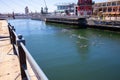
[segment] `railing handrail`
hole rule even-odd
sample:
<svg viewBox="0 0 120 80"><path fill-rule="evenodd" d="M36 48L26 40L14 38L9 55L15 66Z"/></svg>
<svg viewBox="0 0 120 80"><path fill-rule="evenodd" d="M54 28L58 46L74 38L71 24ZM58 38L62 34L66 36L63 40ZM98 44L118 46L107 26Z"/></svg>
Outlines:
<svg viewBox="0 0 120 80"><path fill-rule="evenodd" d="M30 77L28 73L26 61L28 61L28 62L30 65L34 73L38 80L48 80L47 76L45 74L42 70L38 65L34 59L31 55L30 53L25 46L25 40L21 37L23 36L18 36L15 31L14 26L11 26L9 23L8 25L10 36L11 42L13 46L13 50L14 48L18 53L17 54L19 58L20 62L20 67L22 68L21 71L21 75L23 80L25 76L25 79L30 80ZM23 59L21 63L21 57L23 58L24 56L25 60L24 61ZM18 48L15 48L16 45ZM19 54L23 53L22 54L22 55ZM19 50L16 50L17 49Z"/></svg>
<svg viewBox="0 0 120 80"><path fill-rule="evenodd" d="M33 69L34 72L37 78L43 80L48 80L48 79L42 70L38 65L34 59L30 54L26 47L25 47L23 43L20 43L20 44L24 50L26 54L27 59L29 63ZM41 76L43 77L40 77Z"/></svg>

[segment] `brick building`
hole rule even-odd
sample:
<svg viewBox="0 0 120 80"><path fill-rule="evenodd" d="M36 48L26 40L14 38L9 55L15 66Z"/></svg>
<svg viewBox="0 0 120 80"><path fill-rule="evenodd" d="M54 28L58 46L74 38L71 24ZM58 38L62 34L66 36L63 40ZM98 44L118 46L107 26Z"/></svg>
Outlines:
<svg viewBox="0 0 120 80"><path fill-rule="evenodd" d="M103 2L97 3L94 5L94 10L93 11L94 15L101 17L103 17L107 20L112 20L119 19L120 21L120 0L108 0L107 2Z"/></svg>

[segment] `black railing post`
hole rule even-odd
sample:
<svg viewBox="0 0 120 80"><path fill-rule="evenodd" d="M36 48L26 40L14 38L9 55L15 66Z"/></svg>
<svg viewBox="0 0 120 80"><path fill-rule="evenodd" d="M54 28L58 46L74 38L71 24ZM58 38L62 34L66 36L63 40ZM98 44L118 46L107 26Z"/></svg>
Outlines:
<svg viewBox="0 0 120 80"><path fill-rule="evenodd" d="M14 26L11 26L12 32L11 30L12 34L12 44L15 44L16 42L16 38L15 33L14 35L15 30ZM14 32L13 33L13 31L14 31Z"/></svg>
<svg viewBox="0 0 120 80"><path fill-rule="evenodd" d="M9 22L8 25L8 27L10 39L10 43L12 44L12 33L10 27L11 26Z"/></svg>
<svg viewBox="0 0 120 80"><path fill-rule="evenodd" d="M10 23L8 25L10 37L10 41L13 46L13 50L15 55L17 55L16 48L15 50L16 38L17 36L15 34L15 30L14 26L11 26Z"/></svg>
<svg viewBox="0 0 120 80"><path fill-rule="evenodd" d="M15 30L14 26L11 26L12 30L15 31Z"/></svg>
<svg viewBox="0 0 120 80"><path fill-rule="evenodd" d="M22 42L25 46L25 40L24 40L22 35L18 35L18 38L17 43L19 56L20 66L21 74L22 80L24 79L27 80L28 79L25 73L25 70L27 70L26 57L26 55L21 45Z"/></svg>

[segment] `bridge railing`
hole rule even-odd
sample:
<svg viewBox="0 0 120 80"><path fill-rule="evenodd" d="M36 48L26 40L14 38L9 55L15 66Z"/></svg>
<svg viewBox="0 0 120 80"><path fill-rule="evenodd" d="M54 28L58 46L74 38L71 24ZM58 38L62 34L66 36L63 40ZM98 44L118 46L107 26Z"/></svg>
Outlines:
<svg viewBox="0 0 120 80"><path fill-rule="evenodd" d="M35 75L38 80L48 80L47 76L46 76L42 70L38 65L27 49L25 46L25 41L22 35L18 35L16 34L14 26L11 26L9 23L8 26L10 37L11 44L13 45L14 54L16 54L18 56L20 65L21 75L22 80L31 80L30 75L28 72L27 62L27 60L30 65Z"/></svg>

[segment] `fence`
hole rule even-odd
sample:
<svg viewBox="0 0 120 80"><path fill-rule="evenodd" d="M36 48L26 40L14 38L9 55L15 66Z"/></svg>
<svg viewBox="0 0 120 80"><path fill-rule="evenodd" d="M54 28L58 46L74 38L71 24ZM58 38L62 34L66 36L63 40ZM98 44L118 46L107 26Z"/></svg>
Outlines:
<svg viewBox="0 0 120 80"><path fill-rule="evenodd" d="M30 65L35 75L38 80L48 80L48 79L44 73L33 58L30 54L26 47L25 46L25 41L22 35L18 35L16 34L14 26L11 26L9 23L8 25L9 32L10 36L10 39L11 43L13 46L14 53L18 56L20 64L21 76L22 80L31 80L30 76L28 72L27 66L27 62L26 62L27 60Z"/></svg>

